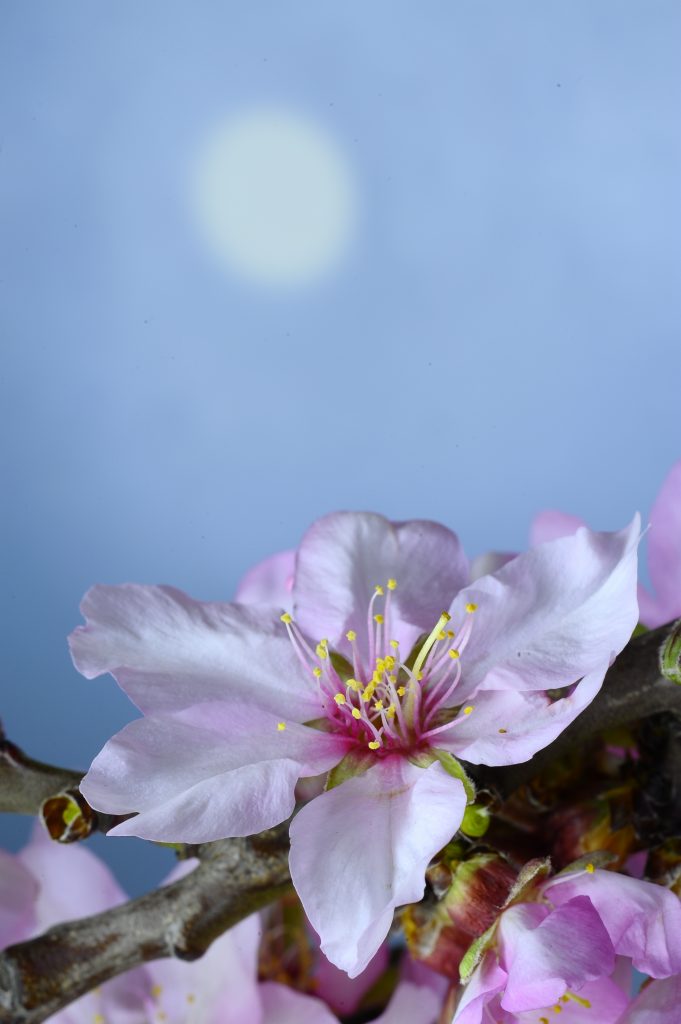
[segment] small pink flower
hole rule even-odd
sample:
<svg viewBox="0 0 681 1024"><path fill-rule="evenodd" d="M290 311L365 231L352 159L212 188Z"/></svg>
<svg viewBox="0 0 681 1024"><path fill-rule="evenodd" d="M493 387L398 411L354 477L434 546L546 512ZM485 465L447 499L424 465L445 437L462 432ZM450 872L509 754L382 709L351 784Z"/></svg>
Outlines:
<svg viewBox="0 0 681 1024"><path fill-rule="evenodd" d="M70 637L75 665L89 678L109 670L144 714L106 744L81 786L92 806L115 814L138 813L111 831L162 841L198 842L254 833L283 821L294 811L296 780L340 766L329 789L302 808L291 825L291 869L294 883L328 958L353 976L362 971L386 936L396 906L422 898L426 864L460 826L467 799L451 755L494 766L524 761L554 739L596 695L610 662L627 641L636 622L636 555L638 520L617 535L588 532L536 548L467 588L468 566L456 536L437 524L417 521L394 525L374 514L338 513L314 523L297 551L291 615L262 605L200 603L169 587L93 587L81 607L87 623ZM570 687L558 701L545 691Z"/></svg>
<svg viewBox="0 0 681 1024"><path fill-rule="evenodd" d="M657 1017L637 1016L642 1002L668 999L669 985L631 1004L631 965L654 978L668 978L681 972L681 948L677 942L681 929L681 903L671 891L646 882L588 866L584 871L567 872L540 885L532 902L515 902L500 914L493 937L462 993L452 1024L525 1024L548 1024L559 1012L561 1024L621 1024L637 1021L653 1024ZM673 1017L658 1019L672 1024ZM678 980L670 986L678 992Z"/></svg>

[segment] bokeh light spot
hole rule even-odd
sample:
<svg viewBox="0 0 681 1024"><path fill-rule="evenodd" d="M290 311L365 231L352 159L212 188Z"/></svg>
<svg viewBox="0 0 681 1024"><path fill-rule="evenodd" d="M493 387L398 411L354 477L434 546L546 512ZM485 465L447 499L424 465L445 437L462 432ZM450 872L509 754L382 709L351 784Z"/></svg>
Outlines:
<svg viewBox="0 0 681 1024"><path fill-rule="evenodd" d="M339 265L354 234L357 216L357 189L346 155L322 126L291 111L261 108L233 118L217 127L199 155L195 184L195 201L200 231L212 250L229 270L263 285L293 287L312 283Z"/></svg>

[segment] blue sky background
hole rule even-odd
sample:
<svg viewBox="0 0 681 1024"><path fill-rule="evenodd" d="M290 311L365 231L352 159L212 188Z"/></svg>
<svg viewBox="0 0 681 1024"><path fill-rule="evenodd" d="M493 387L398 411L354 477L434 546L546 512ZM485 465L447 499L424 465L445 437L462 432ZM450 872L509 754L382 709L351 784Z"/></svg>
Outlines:
<svg viewBox="0 0 681 1024"><path fill-rule="evenodd" d="M621 527L638 508L646 515L667 468L681 455L679 297L681 142L679 131L681 7L675 2L477 2L211 3L61 3L4 4L0 18L0 252L2 551L1 715L12 738L37 757L84 768L105 741L133 712L110 678L86 682L71 668L64 637L79 621L79 597L92 582L170 582L201 598L228 598L249 564L296 541L314 516L340 507L377 509L394 518L431 517L455 527L470 552L523 546L532 513L549 505L579 513L600 529ZM353 184L357 212L349 243L327 274L295 288L271 287L230 271L215 257L198 228L192 181L198 154L216 126L264 105L305 119L332 141ZM152 885L171 862L168 854L134 840L96 840L131 893ZM0 840L15 848L27 836L28 820L0 821Z"/></svg>

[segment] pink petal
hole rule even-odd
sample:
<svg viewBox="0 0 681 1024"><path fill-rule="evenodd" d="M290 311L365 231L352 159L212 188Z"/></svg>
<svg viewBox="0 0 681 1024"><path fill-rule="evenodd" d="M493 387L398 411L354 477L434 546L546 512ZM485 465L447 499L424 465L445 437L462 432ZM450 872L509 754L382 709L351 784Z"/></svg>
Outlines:
<svg viewBox="0 0 681 1024"><path fill-rule="evenodd" d="M424 873L429 860L451 838L461 822L466 801L461 783L446 773L437 762L423 770L397 756L383 759L362 776L351 779L315 799L301 810L292 823L290 863L293 881L311 923L321 938L322 949L328 959L353 977L362 972L387 936L396 906L421 899L425 886Z"/></svg>
<svg viewBox="0 0 681 1024"><path fill-rule="evenodd" d="M295 551L287 550L271 556L260 562L245 574L238 585L235 596L235 601L246 604L272 606L292 611L292 594L295 563Z"/></svg>
<svg viewBox="0 0 681 1024"><path fill-rule="evenodd" d="M483 1024L483 1016L486 1007L505 986L507 979L507 975L498 962L496 955L491 951L486 954L481 962L472 974L468 983L463 990L451 1024ZM489 1021L489 1016L485 1014L485 1021Z"/></svg>
<svg viewBox="0 0 681 1024"><path fill-rule="evenodd" d="M428 986L420 986L403 980L397 987L386 1009L379 1017L375 1019L374 1024L434 1024L438 1016L442 1003L435 990Z"/></svg>
<svg viewBox="0 0 681 1024"><path fill-rule="evenodd" d="M654 981L643 989L634 1001L627 1013L619 1020L617 1024L672 1024L681 1019L681 975L676 975L666 979Z"/></svg>
<svg viewBox="0 0 681 1024"><path fill-rule="evenodd" d="M453 626L466 619L465 606L469 601L477 604L471 637L462 662L463 680L456 697L462 700L484 682L485 689L545 689L565 686L592 672L607 667L629 639L639 617L636 596L636 550L639 537L638 515L628 528L618 533L594 533L582 527L576 535L553 541L519 555L492 576L484 577L461 593L453 606Z"/></svg>
<svg viewBox="0 0 681 1024"><path fill-rule="evenodd" d="M260 985L260 992L264 1014L262 1024L338 1024L337 1019L320 999L298 992L280 984L269 982ZM243 1024L251 1024L251 1020L243 1020Z"/></svg>
<svg viewBox="0 0 681 1024"><path fill-rule="evenodd" d="M389 966L389 944L384 943L363 972L354 978L349 978L347 974L328 961L322 953L318 952L318 961L314 976L315 990L330 1008L340 1015L348 1015L354 1013L364 996L379 980Z"/></svg>
<svg viewBox="0 0 681 1024"><path fill-rule="evenodd" d="M544 893L554 904L561 904L578 896L587 896L598 912L618 955L631 957L635 968L654 977L662 977L681 972L681 902L675 894L661 886L608 871L596 869L593 873L583 872L558 876L545 886Z"/></svg>
<svg viewBox="0 0 681 1024"><path fill-rule="evenodd" d="M591 702L601 688L605 672L604 667L584 678L568 696L552 702L544 694L528 692L481 690L470 700L473 711L466 715L460 714L456 725L433 739L434 744L471 763L495 766L515 764L528 760L539 750L551 743Z"/></svg>
<svg viewBox="0 0 681 1024"><path fill-rule="evenodd" d="M77 628L69 639L74 665L88 678L110 671L134 703L144 712L175 711L198 702L226 697L242 698L271 710L286 708L288 715L300 721L319 716L319 702L313 677L302 671L277 611L230 604L197 602L174 588L130 585L93 587L85 596L80 609L88 624Z"/></svg>
<svg viewBox="0 0 681 1024"><path fill-rule="evenodd" d="M22 864L21 859L0 849L0 949L24 940L33 932L35 920L35 902L38 890L38 884L29 870Z"/></svg>
<svg viewBox="0 0 681 1024"><path fill-rule="evenodd" d="M648 545L648 561L651 580L659 600L656 621L646 621L649 626L656 626L681 616L681 459L674 465L665 479L652 509L650 518L651 524Z"/></svg>
<svg viewBox="0 0 681 1024"><path fill-rule="evenodd" d="M116 814L141 813L116 827L109 834L138 836L159 841L203 842L225 837L252 834L276 824L291 815L295 804L294 787L299 776L317 774L331 768L343 757L348 745L345 738L288 722L284 731L279 731L277 717L244 705L218 703L197 705L171 716L149 716L132 722L107 743L93 763L80 788L93 807Z"/></svg>
<svg viewBox="0 0 681 1024"><path fill-rule="evenodd" d="M62 845L50 839L41 824L35 824L31 840L18 856L23 866L31 872L39 887L35 904L36 932L41 932L62 921L96 914L125 902L127 897L108 867L102 860L82 844Z"/></svg>
<svg viewBox="0 0 681 1024"><path fill-rule="evenodd" d="M458 590L468 581L468 565L456 534L436 523L419 520L394 524L381 516L371 513L339 512L318 520L307 532L299 548L294 589L295 614L303 630L314 639L327 638L342 650L346 650L345 632L353 628L365 654L368 606L376 585L384 585L392 577L398 582L392 596L392 637L400 641L403 651L408 652L420 634L432 629L442 611L448 608Z"/></svg>
<svg viewBox="0 0 681 1024"><path fill-rule="evenodd" d="M555 1004L565 991L611 973L615 964L613 947L599 916L588 898L580 896L552 911L537 924L533 905L521 904L513 906L502 915L498 931L501 961L508 973L508 980L500 1005L513 1013L536 1009Z"/></svg>
<svg viewBox="0 0 681 1024"><path fill-rule="evenodd" d="M190 962L171 959L156 961L147 966L150 978L149 997L154 1012L144 1013L143 1020L166 1021L170 1024L182 1024L192 1021L202 1024L264 1024L262 1007L261 988L257 981L258 953L261 931L259 917L255 915L241 922L218 938L200 959ZM115 1002L111 1001L106 1009L116 1008Z"/></svg>
<svg viewBox="0 0 681 1024"><path fill-rule="evenodd" d="M583 519L574 515L555 510L547 510L539 513L534 517L530 529L530 544L534 547L538 545L575 534L580 527L586 525Z"/></svg>

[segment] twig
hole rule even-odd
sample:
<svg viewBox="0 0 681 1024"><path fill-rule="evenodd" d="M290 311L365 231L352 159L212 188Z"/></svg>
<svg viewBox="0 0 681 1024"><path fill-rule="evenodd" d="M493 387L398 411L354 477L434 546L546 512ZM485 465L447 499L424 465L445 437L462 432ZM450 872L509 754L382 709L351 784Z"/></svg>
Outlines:
<svg viewBox="0 0 681 1024"><path fill-rule="evenodd" d="M197 869L177 882L98 915L57 925L41 936L8 948L0 957L0 1024L38 1024L83 994L112 977L148 961L173 956L188 960L199 958L219 935L248 915L282 895L289 884L288 859L288 822L275 829L253 837L224 840L195 848L201 862Z"/></svg>

